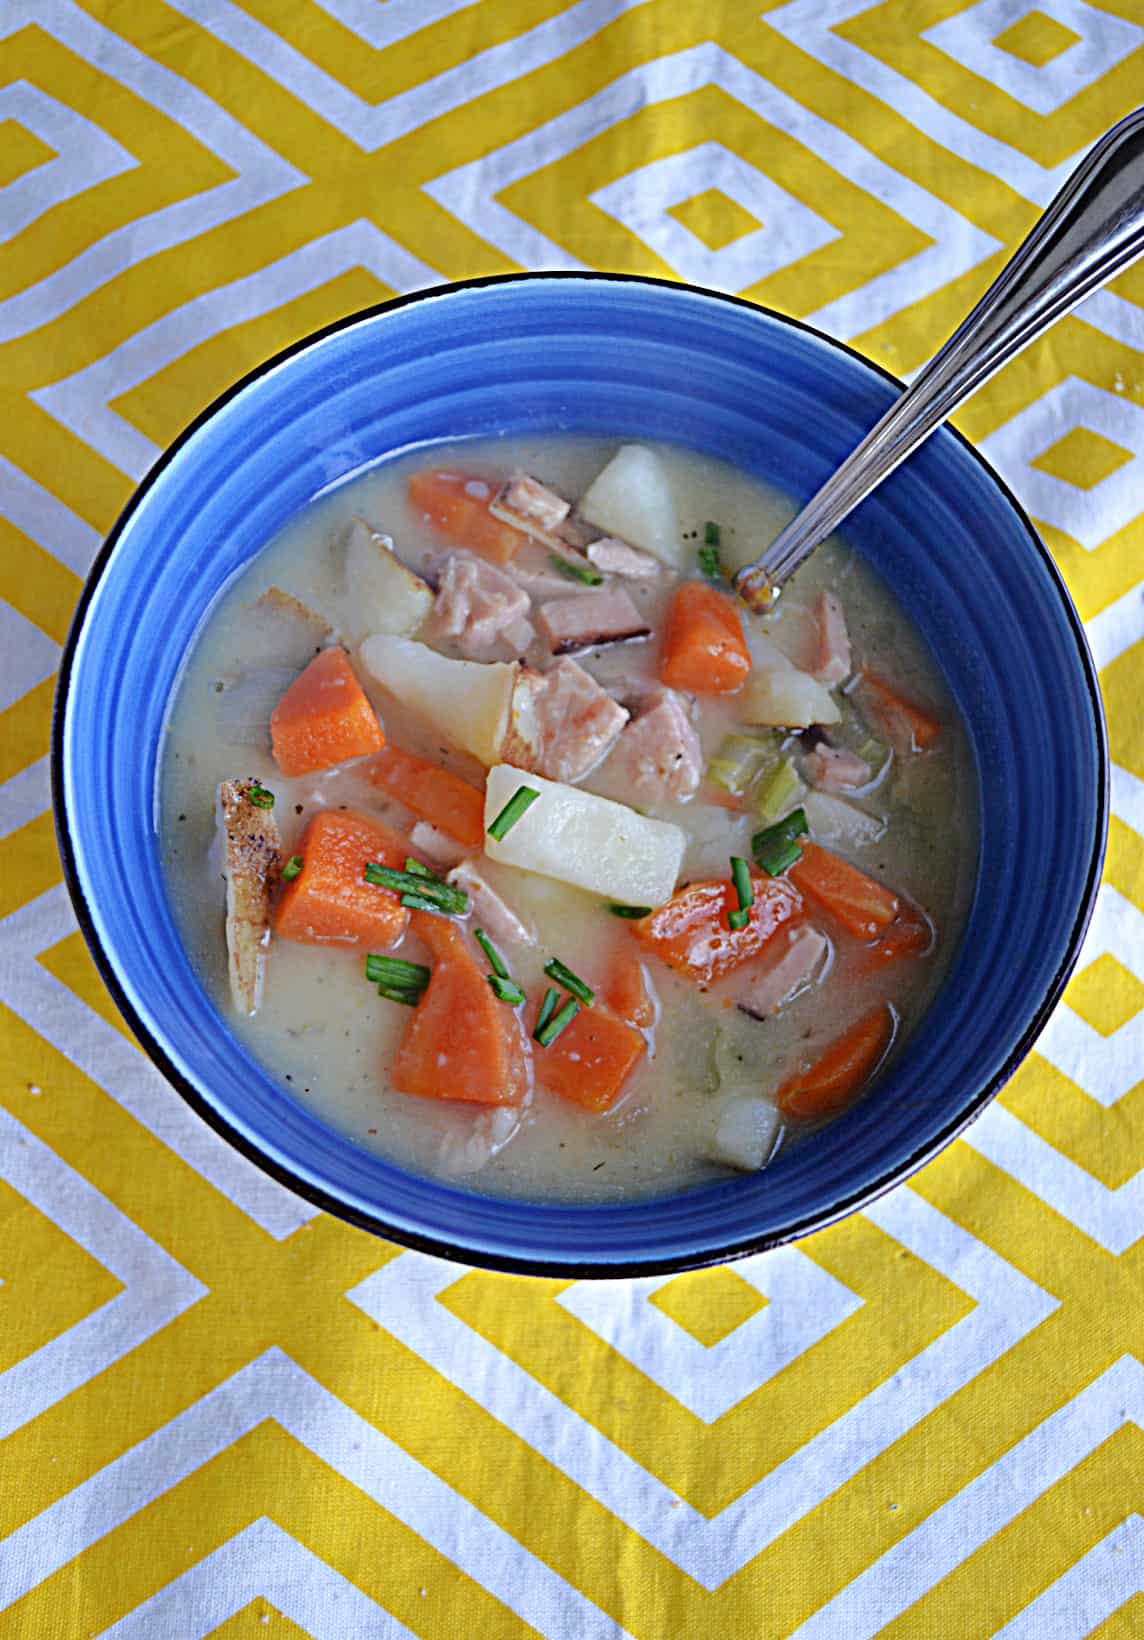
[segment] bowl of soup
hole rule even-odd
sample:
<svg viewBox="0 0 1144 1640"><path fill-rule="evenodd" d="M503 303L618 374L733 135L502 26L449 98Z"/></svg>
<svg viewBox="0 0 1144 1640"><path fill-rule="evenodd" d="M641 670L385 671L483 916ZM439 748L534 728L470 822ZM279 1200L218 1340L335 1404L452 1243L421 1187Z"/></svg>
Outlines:
<svg viewBox="0 0 1144 1640"><path fill-rule="evenodd" d="M161 459L118 523L85 590L62 669L53 753L57 818L68 881L85 934L126 1019L174 1085L232 1144L319 1205L402 1243L493 1267L574 1275L645 1273L732 1258L820 1228L910 1174L978 1114L1034 1042L1076 959L1099 877L1106 826L1107 759L1097 685L1078 619L1048 553L1001 482L958 434L944 428L816 553L765 618L747 612L731 585L901 390L867 361L801 325L723 296L628 277L533 275L447 287L359 314L270 361L208 410Z"/></svg>

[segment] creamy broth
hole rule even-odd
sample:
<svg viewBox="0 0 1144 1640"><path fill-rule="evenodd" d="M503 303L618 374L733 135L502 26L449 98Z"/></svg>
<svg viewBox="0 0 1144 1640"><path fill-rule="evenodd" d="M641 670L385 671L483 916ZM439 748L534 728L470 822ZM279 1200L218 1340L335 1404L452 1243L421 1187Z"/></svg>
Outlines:
<svg viewBox="0 0 1144 1640"><path fill-rule="evenodd" d="M554 438L529 442L500 439L423 452L388 462L313 505L261 553L212 611L189 658L172 705L160 796L164 867L175 916L193 962L228 1023L291 1096L364 1145L418 1172L450 1174L481 1192L539 1198L600 1199L686 1189L727 1171L712 1155L727 1099L774 1092L797 1064L815 1059L864 1011L889 998L899 1019L894 1052L924 1012L956 948L972 883L976 847L972 778L964 736L935 664L894 601L858 557L837 540L820 549L785 592L775 616L760 626L796 663L804 663L817 633L815 612L820 589L832 588L844 606L856 670L871 665L941 721L940 739L924 754L892 754L869 788L842 799L878 822L861 844L830 839L829 847L924 909L936 933L930 953L875 964L824 914L811 918L832 942L826 974L763 1021L739 1010L743 973L715 980L707 991L642 950L657 1006L645 1053L613 1108L600 1115L545 1091L541 1049L532 1044L536 1082L512 1139L477 1171L468 1172L463 1148L483 1108L392 1091L385 1075L413 1010L381 997L363 976L364 947L304 944L275 936L268 950L261 1006L248 1018L236 1011L229 994L215 793L220 781L252 776L272 794L284 857L301 851L304 828L321 809L365 811L407 836L418 818L369 779L369 760L291 779L280 773L265 728L252 744L235 744L235 680L273 664L251 626L250 606L271 587L281 588L326 620L348 652L389 742L483 784L483 769L375 683L356 648L367 632L360 603L346 596L343 540L356 517L387 533L406 565L432 575L442 553L459 550L408 503L408 475L430 466L481 475L494 491L510 471L522 468L570 499L580 497L616 450L616 443ZM542 965L554 955L598 988L614 948L634 944L633 927L610 914L601 895L482 858L480 872L539 936L534 946L499 946L528 1001L527 1025L548 982ZM690 575L709 520L719 523L721 564L731 571L755 556L792 514L789 502L721 463L673 448L659 448L675 500ZM763 823L705 782L690 800L640 801L639 809L688 833L679 882L727 876L730 856L751 857L751 838ZM605 687L623 697L655 681L662 631L678 576L667 573L643 580L607 578L629 593L653 635L575 652L575 659ZM699 699L697 723L705 763L740 724L734 694ZM622 803L632 797L611 753L576 784ZM774 1147L798 1141L814 1123L780 1123ZM809 739L786 744L792 767L804 768ZM426 963L425 949L409 936L396 954ZM544 668L552 654L538 638L527 658ZM281 668L277 688L299 668L296 655Z"/></svg>

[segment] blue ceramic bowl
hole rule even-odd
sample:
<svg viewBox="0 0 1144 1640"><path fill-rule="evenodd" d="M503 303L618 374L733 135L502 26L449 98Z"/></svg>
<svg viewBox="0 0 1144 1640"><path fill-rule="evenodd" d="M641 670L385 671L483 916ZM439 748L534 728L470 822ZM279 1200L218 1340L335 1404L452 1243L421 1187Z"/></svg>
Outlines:
<svg viewBox="0 0 1144 1640"><path fill-rule="evenodd" d="M1010 1075L1042 1027L1074 963L1095 895L1105 840L1107 758L1097 683L1077 615L1047 552L1003 483L956 433L944 428L851 519L848 537L896 591L938 658L970 731L982 821L975 894L962 947L931 1011L871 1097L765 1172L638 1204L573 1206L493 1200L401 1171L327 1127L267 1074L230 1032L182 950L161 876L156 794L163 729L183 658L216 598L265 543L320 492L398 451L460 437L555 430L674 442L718 455L801 499L811 494L899 392L901 386L846 349L795 323L728 298L655 282L605 276L537 275L459 285L388 304L325 331L260 368L208 410L157 463L112 533L85 591L61 669L54 743L56 813L65 866L80 922L112 992L143 1045L196 1110L252 1159L325 1208L401 1242L476 1263L531 1272L617 1275L698 1265L766 1247L824 1226L904 1178L963 1129Z"/></svg>

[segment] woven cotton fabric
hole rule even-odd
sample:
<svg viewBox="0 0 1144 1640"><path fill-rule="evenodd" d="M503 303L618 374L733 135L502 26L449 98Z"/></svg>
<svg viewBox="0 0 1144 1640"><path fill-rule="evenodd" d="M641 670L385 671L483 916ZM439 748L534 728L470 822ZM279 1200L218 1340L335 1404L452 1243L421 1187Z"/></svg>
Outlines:
<svg viewBox="0 0 1144 1640"><path fill-rule="evenodd" d="M1126 273L987 385L957 419L1030 510L1069 584L1100 668L1114 763L1107 872L1078 972L1033 1054L988 1113L936 1162L862 1214L778 1253L694 1275L593 1285L472 1273L383 1243L315 1211L256 1171L200 1124L134 1045L97 979L63 889L50 816L46 757L54 675L84 574L131 489L181 428L246 369L319 325L392 294L474 274L546 267L617 269L713 285L812 321L902 376L918 368L986 286L1087 146L1144 95L1144 9L1134 0L361 0L0 0L0 1636L2 1640L470 1637L799 1640L1059 1640L1144 1634L1144 1368L1144 544L1144 268Z"/></svg>

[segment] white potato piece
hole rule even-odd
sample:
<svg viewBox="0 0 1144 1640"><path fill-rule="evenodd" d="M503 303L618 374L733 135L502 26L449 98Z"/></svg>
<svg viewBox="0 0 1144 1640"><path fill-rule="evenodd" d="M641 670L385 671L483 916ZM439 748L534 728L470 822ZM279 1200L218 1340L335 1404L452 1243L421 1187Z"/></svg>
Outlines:
<svg viewBox="0 0 1144 1640"><path fill-rule="evenodd" d="M776 727L799 728L838 722L841 716L840 710L830 691L808 674L798 670L778 646L754 630L747 630L747 642L752 660L752 674L736 702L739 715L745 722Z"/></svg>
<svg viewBox="0 0 1144 1640"><path fill-rule="evenodd" d="M656 906L669 899L675 887L687 837L677 825L637 815L628 806L502 763L489 771L486 792L485 823L487 829L522 784L541 794L500 842L486 835L485 849L491 859L566 882L616 902Z"/></svg>
<svg viewBox="0 0 1144 1640"><path fill-rule="evenodd" d="M829 844L841 842L858 848L877 841L886 829L885 821L838 797L815 791L807 794L802 805L806 814L812 838L822 843Z"/></svg>
<svg viewBox="0 0 1144 1640"><path fill-rule="evenodd" d="M367 672L381 687L427 721L452 744L490 765L497 761L508 724L512 694L519 663L461 661L443 656L424 644L390 634L373 634L361 645L360 658Z"/></svg>
<svg viewBox="0 0 1144 1640"><path fill-rule="evenodd" d="M391 538L372 528L364 519L355 518L345 538L344 576L346 611L346 634L352 644L368 633L378 632L410 637L417 632L434 606L434 592L429 585L405 566L395 555Z"/></svg>
<svg viewBox="0 0 1144 1640"><path fill-rule="evenodd" d="M578 512L582 519L633 546L643 549L675 568L683 567L684 549L670 477L660 457L654 451L640 444L623 445L597 476L579 503Z"/></svg>
<svg viewBox="0 0 1144 1640"><path fill-rule="evenodd" d="M768 1101L757 1096L731 1097L721 1112L712 1153L714 1159L745 1171L757 1171L766 1165L772 1152L780 1121L776 1107Z"/></svg>

